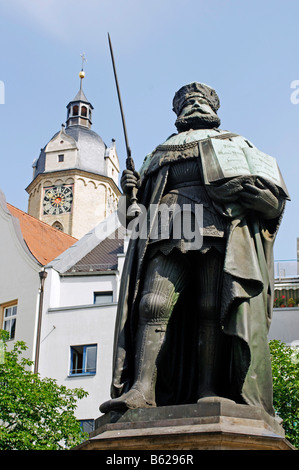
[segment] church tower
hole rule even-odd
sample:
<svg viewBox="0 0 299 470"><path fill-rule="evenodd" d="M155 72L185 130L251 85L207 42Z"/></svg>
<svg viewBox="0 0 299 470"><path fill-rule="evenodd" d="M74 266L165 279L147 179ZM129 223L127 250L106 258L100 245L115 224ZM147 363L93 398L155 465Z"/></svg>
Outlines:
<svg viewBox="0 0 299 470"><path fill-rule="evenodd" d="M91 129L93 108L83 92L82 83L85 74L82 67L80 74L80 88L73 100L68 103L66 125L62 125L60 131L56 133L41 151L39 157L33 163L33 179L26 189L29 195L28 210L29 214L51 225L76 238L80 238L116 209L118 199L121 193L118 187L118 178L120 170L114 139L112 141L110 147L107 147L99 135Z"/></svg>

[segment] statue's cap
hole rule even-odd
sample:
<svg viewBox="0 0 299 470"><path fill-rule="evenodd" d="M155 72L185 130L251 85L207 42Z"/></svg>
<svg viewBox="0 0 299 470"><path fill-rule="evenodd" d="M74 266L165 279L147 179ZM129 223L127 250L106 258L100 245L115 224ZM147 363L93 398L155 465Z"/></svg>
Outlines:
<svg viewBox="0 0 299 470"><path fill-rule="evenodd" d="M201 96L207 100L214 111L217 112L220 106L219 98L215 90L209 86L205 84L196 82L191 83L186 85L180 88L175 94L173 101L173 110L178 116L182 109L184 103L189 97L193 95L197 95Z"/></svg>

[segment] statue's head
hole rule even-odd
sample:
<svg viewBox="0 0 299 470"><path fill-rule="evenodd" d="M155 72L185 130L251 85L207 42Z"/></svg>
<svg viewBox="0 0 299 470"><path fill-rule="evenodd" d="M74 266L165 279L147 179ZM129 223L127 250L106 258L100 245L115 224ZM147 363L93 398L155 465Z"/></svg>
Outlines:
<svg viewBox="0 0 299 470"><path fill-rule="evenodd" d="M179 132L191 129L198 129L219 127L220 123L220 119L217 115L217 111L221 105L216 91L203 83L194 82L180 88L175 94L173 101L173 111L177 114L177 119L175 124Z"/></svg>

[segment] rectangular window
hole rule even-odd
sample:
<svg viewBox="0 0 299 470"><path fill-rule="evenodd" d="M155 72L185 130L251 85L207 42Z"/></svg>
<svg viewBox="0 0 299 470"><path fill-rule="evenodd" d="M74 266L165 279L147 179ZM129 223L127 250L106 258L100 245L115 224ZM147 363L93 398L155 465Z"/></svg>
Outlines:
<svg viewBox="0 0 299 470"><path fill-rule="evenodd" d="M58 154L58 162L63 162L64 160L64 154L60 154L59 156Z"/></svg>
<svg viewBox="0 0 299 470"><path fill-rule="evenodd" d="M87 345L71 346L71 362L70 375L94 375L96 372L97 344L93 344L91 345Z"/></svg>
<svg viewBox="0 0 299 470"><path fill-rule="evenodd" d="M17 310L17 304L15 303L16 304L6 305L8 306L3 306L3 329L9 332L9 339L14 339L15 335L16 322Z"/></svg>
<svg viewBox="0 0 299 470"><path fill-rule="evenodd" d="M80 425L83 432L89 433L95 430L95 420L93 419L89 419L91 420L80 420Z"/></svg>
<svg viewBox="0 0 299 470"><path fill-rule="evenodd" d="M104 292L94 292L94 304L103 304L112 303L113 301L113 292L111 291L108 291Z"/></svg>

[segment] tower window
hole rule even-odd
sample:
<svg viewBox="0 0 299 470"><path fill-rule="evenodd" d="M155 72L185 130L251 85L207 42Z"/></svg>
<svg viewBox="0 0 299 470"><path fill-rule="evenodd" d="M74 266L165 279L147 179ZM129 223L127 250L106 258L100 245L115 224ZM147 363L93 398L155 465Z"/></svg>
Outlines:
<svg viewBox="0 0 299 470"><path fill-rule="evenodd" d="M64 160L64 154L60 154L59 156L58 154L58 162L63 162Z"/></svg>
<svg viewBox="0 0 299 470"><path fill-rule="evenodd" d="M52 228L53 227L58 230L63 232L64 231L63 228L62 224L60 222L56 221L52 224Z"/></svg>
<svg viewBox="0 0 299 470"><path fill-rule="evenodd" d="M87 116L87 110L86 106L82 106L81 109L81 115L85 117Z"/></svg>
<svg viewBox="0 0 299 470"><path fill-rule="evenodd" d="M74 105L76 106L73 106L73 115L76 116L79 114L79 109L78 105Z"/></svg>

